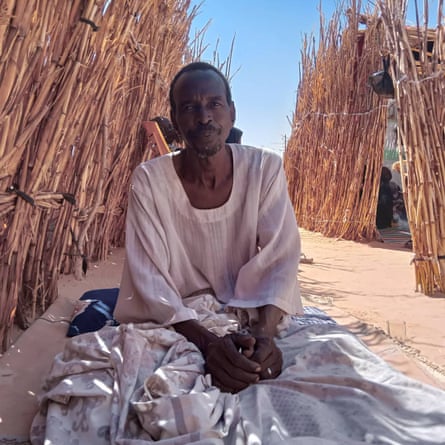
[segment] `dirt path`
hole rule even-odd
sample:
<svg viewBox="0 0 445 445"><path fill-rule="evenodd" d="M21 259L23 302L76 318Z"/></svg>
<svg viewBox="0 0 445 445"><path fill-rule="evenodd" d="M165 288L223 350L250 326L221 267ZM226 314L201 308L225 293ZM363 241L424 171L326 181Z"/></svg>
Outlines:
<svg viewBox="0 0 445 445"><path fill-rule="evenodd" d="M365 333L367 329L374 328L374 337L379 334L392 337L406 353L415 358L434 372L445 378L445 331L444 327L445 298L429 297L415 291L414 267L410 264L413 254L408 249L392 248L390 244L375 242L368 244L327 238L317 233L301 230L303 250L307 257L313 258L313 264L301 264L299 278L305 304L314 304L331 314L337 310L357 321L350 326L359 334L361 330Z"/></svg>

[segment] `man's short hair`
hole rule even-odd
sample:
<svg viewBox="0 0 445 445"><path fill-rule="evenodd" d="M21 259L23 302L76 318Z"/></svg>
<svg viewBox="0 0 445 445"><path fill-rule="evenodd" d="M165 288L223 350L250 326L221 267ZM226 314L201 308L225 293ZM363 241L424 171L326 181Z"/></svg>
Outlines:
<svg viewBox="0 0 445 445"><path fill-rule="evenodd" d="M173 79L170 85L169 96L170 106L172 111L176 111L176 106L173 95L174 88L178 80L184 73L196 71L213 71L222 79L225 86L226 92L226 98L229 105L232 103L232 98L230 86L228 81L221 71L212 65L208 63L204 62L193 62L187 65L186 65L180 69Z"/></svg>

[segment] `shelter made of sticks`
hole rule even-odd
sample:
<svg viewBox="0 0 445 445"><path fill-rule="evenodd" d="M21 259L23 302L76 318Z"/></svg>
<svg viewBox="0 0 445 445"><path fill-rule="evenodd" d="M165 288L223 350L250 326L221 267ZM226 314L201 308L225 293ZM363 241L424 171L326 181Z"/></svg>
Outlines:
<svg viewBox="0 0 445 445"><path fill-rule="evenodd" d="M327 236L356 240L373 240L378 236L376 228L376 213L378 192L389 112L395 111L397 153L402 166L402 183L413 243L416 288L428 295L445 293L445 158L445 124L444 101L445 75L442 62L445 58L445 42L443 30L442 0L438 0L437 25L435 29L428 28L428 1L423 4L423 25L406 27L407 0L380 0L373 11L362 14L362 3L357 0L350 0L346 9L340 6L326 27L322 20L318 48L306 38L302 59L301 75L292 132L285 153L285 166L289 182L289 189L299 223L304 228L320 232ZM394 89L394 100L375 95L368 82L369 75L382 68L382 57L389 57Z"/></svg>
<svg viewBox="0 0 445 445"><path fill-rule="evenodd" d="M382 67L381 42L384 36L381 22L376 11L366 17L366 32L362 32L363 18L360 13L361 3L353 0L346 13L339 7L327 25L321 20L318 47L307 37L304 42L301 58L301 74L292 131L284 155L285 166L289 183L289 189L300 226L329 236L355 240L372 239L376 237L375 212L386 128L387 101L374 94L368 83L369 75Z"/></svg>
<svg viewBox="0 0 445 445"><path fill-rule="evenodd" d="M407 27L405 23L406 0L388 0L380 4L389 50L393 57L392 74L395 80L395 97L397 105L398 144L405 197L406 198L410 230L412 235L416 281L418 289L428 295L445 292L445 113L443 105L445 101L445 40L444 30L443 0L438 0L438 11L429 11L427 1L423 1L422 22L416 27ZM428 25L430 15L437 18L437 24L433 30Z"/></svg>
<svg viewBox="0 0 445 445"><path fill-rule="evenodd" d="M188 35L196 9L190 9L190 0L129 0L125 1L67 0L8 0L1 3L0 40L0 350L5 350L10 343L11 329L15 321L24 329L53 302L57 295L57 282L60 274L73 273L80 279L90 260L104 259L111 247L123 245L127 187L132 170L137 164L153 155L149 145L144 144L142 122L158 115L168 115L168 86L177 68L190 58Z"/></svg>

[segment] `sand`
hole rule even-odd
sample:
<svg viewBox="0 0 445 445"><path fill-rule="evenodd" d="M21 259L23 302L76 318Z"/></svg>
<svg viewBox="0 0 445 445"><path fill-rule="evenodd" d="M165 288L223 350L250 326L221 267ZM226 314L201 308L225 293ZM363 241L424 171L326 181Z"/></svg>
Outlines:
<svg viewBox="0 0 445 445"><path fill-rule="evenodd" d="M445 309L445 297L428 297L416 291L414 266L410 263L414 255L410 250L397 248L390 244L381 242L363 243L326 238L318 234L302 230L303 252L314 259L314 264L302 264L299 276L303 295L308 302L312 302L327 312L338 309L392 337L401 344L406 351L445 375L445 332L443 328Z"/></svg>

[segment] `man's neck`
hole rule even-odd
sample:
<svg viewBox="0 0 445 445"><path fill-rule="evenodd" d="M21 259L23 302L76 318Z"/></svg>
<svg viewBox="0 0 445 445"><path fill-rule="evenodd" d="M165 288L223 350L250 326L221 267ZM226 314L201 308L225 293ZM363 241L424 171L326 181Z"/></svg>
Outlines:
<svg viewBox="0 0 445 445"><path fill-rule="evenodd" d="M226 145L223 149L211 157L205 158L198 157L192 150L185 149L173 158L175 169L192 206L201 209L209 209L218 207L224 204L229 198L232 190L233 180L233 170L232 153L230 147Z"/></svg>
<svg viewBox="0 0 445 445"><path fill-rule="evenodd" d="M186 149L181 152L175 163L176 170L181 181L196 185L204 188L211 189L218 188L220 184L226 182L228 178L232 176L232 155L229 147L226 145L213 156L205 157L200 157L191 149Z"/></svg>

